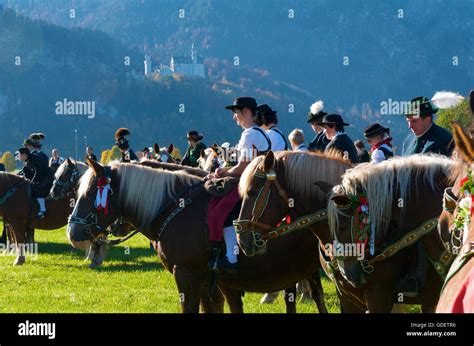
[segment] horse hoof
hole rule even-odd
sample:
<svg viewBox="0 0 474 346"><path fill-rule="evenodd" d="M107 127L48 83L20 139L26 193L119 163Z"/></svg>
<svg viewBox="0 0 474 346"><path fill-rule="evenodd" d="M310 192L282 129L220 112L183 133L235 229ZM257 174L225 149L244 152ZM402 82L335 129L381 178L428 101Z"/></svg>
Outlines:
<svg viewBox="0 0 474 346"><path fill-rule="evenodd" d="M265 295L261 298L260 303L261 304L271 304L274 302L278 295L278 292L274 292L270 293L265 293Z"/></svg>
<svg viewBox="0 0 474 346"><path fill-rule="evenodd" d="M95 269L101 267L101 263L93 262L91 262L91 264L89 266L90 269Z"/></svg>
<svg viewBox="0 0 474 346"><path fill-rule="evenodd" d="M21 265L25 263L25 257L23 256L19 256L21 257L17 257L14 262L13 264L16 265Z"/></svg>

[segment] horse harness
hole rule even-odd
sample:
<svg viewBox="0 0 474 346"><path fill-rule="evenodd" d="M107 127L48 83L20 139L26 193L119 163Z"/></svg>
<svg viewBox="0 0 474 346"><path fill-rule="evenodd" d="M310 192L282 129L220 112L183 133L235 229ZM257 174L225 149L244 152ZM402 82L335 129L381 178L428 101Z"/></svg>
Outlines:
<svg viewBox="0 0 474 346"><path fill-rule="evenodd" d="M295 221L275 227L259 221L263 214L266 208L271 195L271 187L273 183L279 195L290 208L290 212L295 211L286 192L278 182L275 171L271 170L267 173L257 170L254 177L266 179L264 186L260 188L252 210L252 216L251 220L235 220L233 223L237 234L241 234L249 231L258 230L260 234L260 238L265 241L302 229L306 228L316 223L327 219L327 209L318 210L317 212L299 217Z"/></svg>

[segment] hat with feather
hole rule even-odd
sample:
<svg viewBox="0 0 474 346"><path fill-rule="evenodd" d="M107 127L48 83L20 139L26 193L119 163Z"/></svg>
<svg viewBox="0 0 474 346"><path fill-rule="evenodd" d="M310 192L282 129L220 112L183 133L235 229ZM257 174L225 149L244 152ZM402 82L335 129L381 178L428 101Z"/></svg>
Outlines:
<svg viewBox="0 0 474 346"><path fill-rule="evenodd" d="M308 123L317 122L321 122L323 118L327 113L323 111L324 105L323 100L319 100L317 101L311 105L310 110L310 111L307 115L307 121Z"/></svg>
<svg viewBox="0 0 474 346"><path fill-rule="evenodd" d="M29 135L28 139L30 139L32 143L31 145L32 145L36 148L41 148L42 144L41 145L41 140L45 139L45 135L42 133L33 133Z"/></svg>
<svg viewBox="0 0 474 346"><path fill-rule="evenodd" d="M127 149L130 147L129 144L128 139L127 141L126 136L128 136L131 134L129 130L126 128L119 128L115 133L115 141L116 139L115 145L116 145L121 149Z"/></svg>
<svg viewBox="0 0 474 346"><path fill-rule="evenodd" d="M440 91L435 93L430 101L427 97L421 96L417 97L411 100L409 109L404 111L403 115L408 116L422 117L431 116L438 112L439 109L446 109L454 107L458 105L464 98L457 93L452 92L448 91Z"/></svg>

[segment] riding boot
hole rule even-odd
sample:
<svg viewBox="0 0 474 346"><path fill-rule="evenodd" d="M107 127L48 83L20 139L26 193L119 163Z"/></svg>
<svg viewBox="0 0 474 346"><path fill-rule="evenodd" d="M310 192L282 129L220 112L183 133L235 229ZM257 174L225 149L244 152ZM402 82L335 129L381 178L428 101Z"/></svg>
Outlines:
<svg viewBox="0 0 474 346"><path fill-rule="evenodd" d="M408 297L418 297L422 293L422 289L425 283L427 271L428 271L429 263L428 255L423 245L419 241L416 246L417 253L416 254L416 265L414 273L410 272L400 283L399 288L399 292Z"/></svg>
<svg viewBox="0 0 474 346"><path fill-rule="evenodd" d="M208 264L209 268L213 269L217 269L217 263L220 255L221 249L221 242L213 241L209 241L210 245L210 255Z"/></svg>

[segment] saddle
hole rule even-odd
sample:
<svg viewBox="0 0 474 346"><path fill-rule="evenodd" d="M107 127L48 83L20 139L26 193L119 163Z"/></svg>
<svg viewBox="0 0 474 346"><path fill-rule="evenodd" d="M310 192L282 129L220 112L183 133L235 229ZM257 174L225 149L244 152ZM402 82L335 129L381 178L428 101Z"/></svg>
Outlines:
<svg viewBox="0 0 474 346"><path fill-rule="evenodd" d="M204 188L211 196L220 197L226 196L229 192L237 186L239 182L239 178L233 177L225 177L223 178L214 178L209 180L204 183Z"/></svg>

